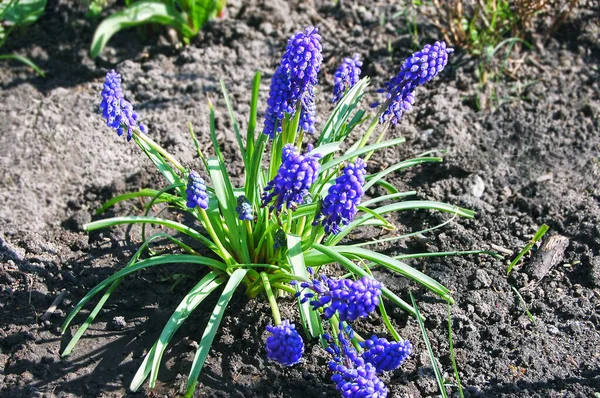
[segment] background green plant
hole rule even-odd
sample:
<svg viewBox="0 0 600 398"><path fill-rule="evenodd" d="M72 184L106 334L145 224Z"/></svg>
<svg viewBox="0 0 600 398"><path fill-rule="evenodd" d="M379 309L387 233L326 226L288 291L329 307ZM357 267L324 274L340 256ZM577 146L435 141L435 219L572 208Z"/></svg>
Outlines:
<svg viewBox="0 0 600 398"><path fill-rule="evenodd" d="M112 36L121 30L146 24L152 23L169 26L175 29L186 43L197 34L205 23L222 11L225 6L226 0L142 0L129 3L126 8L111 15L101 22L95 32L91 46L91 56L95 58L100 54ZM90 7L90 12L97 12L99 7L97 2L91 2Z"/></svg>
<svg viewBox="0 0 600 398"><path fill-rule="evenodd" d="M43 14L46 6L46 0L2 0L0 3L0 49L3 47L11 33L16 29L21 29L36 22L39 17ZM15 54L0 54L0 60L16 60L34 69L40 76L44 77L44 72L34 63L28 58Z"/></svg>

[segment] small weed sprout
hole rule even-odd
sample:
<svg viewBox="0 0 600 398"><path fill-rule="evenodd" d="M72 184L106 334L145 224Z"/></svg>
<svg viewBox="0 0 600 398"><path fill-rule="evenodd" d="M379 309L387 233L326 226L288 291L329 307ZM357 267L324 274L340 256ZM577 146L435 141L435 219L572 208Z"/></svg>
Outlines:
<svg viewBox="0 0 600 398"><path fill-rule="evenodd" d="M273 325L267 326L266 357L287 367L301 362L305 344L319 338L332 356L329 366L337 389L346 397L386 397L387 389L378 376L399 367L410 354L412 347L393 327L384 306L384 300L416 316L417 309L373 278L370 269L376 265L408 278L450 303L454 302L448 289L437 281L397 259L363 247L404 238L400 236L367 242L360 245L344 245L343 238L364 225L391 229L395 227L383 217L388 213L418 209L438 210L456 216L473 217L474 212L448 204L424 200L403 200L415 192L401 192L385 179L390 173L423 163L440 162L440 158L426 155L398 163L376 174L368 173L369 158L376 151L403 143L403 138L384 139L389 125L397 123L415 101L416 88L435 78L445 67L452 49L440 41L425 47L411 56L383 90L385 98L374 116L358 108L370 78L361 78L359 57L348 58L336 76L335 107L317 135L314 100L322 58L319 29L310 27L293 35L273 77L262 130L257 127L260 73L254 78L248 128L243 135L232 110L225 84L221 83L244 166L244 185L235 186L227 173L226 161L218 145L214 109L209 102L210 128L213 156L208 156L189 128L201 161L184 166L156 142L120 89L121 77L113 70L106 75L100 110L108 126L135 143L164 176L168 186L158 191L146 189L113 198L100 209L100 213L122 200L150 198L144 215L115 217L91 222L84 227L89 231L125 224L160 225L180 233L175 236L162 232L147 236L127 265L89 291L66 318L61 331L66 332L77 314L98 294L101 298L61 354L68 356L123 278L145 268L185 263L206 270L204 277L185 295L142 362L129 387L136 392L147 379L151 389L155 386L161 359L173 335L194 310L212 293L220 296L203 333L188 378L186 396L191 397L228 303L240 286L249 298L266 297L272 311ZM353 330L353 322L379 309L393 341L375 335L366 340ZM192 216L197 222L188 224L149 214L154 203L162 203ZM148 250L151 243L167 239L180 249L173 253L156 255ZM297 302L298 319L282 319L277 300ZM322 272L330 263L337 263L350 272L344 277L332 280ZM376 184L388 193L373 199L364 198L365 191ZM352 132L363 124L367 129L358 142L346 143ZM193 243L184 243L180 236L191 238Z"/></svg>

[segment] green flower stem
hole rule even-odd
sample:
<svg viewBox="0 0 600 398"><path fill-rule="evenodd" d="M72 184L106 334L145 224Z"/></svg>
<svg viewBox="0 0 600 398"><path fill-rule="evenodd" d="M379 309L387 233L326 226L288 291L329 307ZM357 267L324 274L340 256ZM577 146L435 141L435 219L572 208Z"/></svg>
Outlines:
<svg viewBox="0 0 600 398"><path fill-rule="evenodd" d="M385 136L389 127L389 123L386 123L383 128L382 131L376 140L374 144L377 144L381 142ZM364 161L367 162L369 158L373 155L374 151L370 151L372 152L367 153L364 158Z"/></svg>
<svg viewBox="0 0 600 398"><path fill-rule="evenodd" d="M300 133L298 135L297 145L298 151L300 151L302 146L304 134L304 131L302 130L300 130Z"/></svg>
<svg viewBox="0 0 600 398"><path fill-rule="evenodd" d="M183 174L185 173L185 168L169 153L157 143L145 134L138 129L134 129L134 133L138 138L142 140L159 153L166 159L169 161Z"/></svg>
<svg viewBox="0 0 600 398"><path fill-rule="evenodd" d="M254 237L252 229L252 224L251 226L250 220L244 220L244 223L246 228L247 236L247 240L249 244L249 251L250 253L254 253L255 249L254 244Z"/></svg>
<svg viewBox="0 0 600 398"><path fill-rule="evenodd" d="M205 228L211 237L218 249L222 258L228 266L233 265L237 262L235 260L232 256L225 248L222 243L215 231L204 209L199 209L199 213L202 220Z"/></svg>
<svg viewBox="0 0 600 398"><path fill-rule="evenodd" d="M272 287L278 289L285 291L292 295L296 294L296 290L290 286L278 282L272 284Z"/></svg>
<svg viewBox="0 0 600 398"><path fill-rule="evenodd" d="M276 299L271 288L271 286L268 275L262 271L260 275L262 280L265 292L269 301L275 325L281 324L281 317L279 309L277 304Z"/></svg>

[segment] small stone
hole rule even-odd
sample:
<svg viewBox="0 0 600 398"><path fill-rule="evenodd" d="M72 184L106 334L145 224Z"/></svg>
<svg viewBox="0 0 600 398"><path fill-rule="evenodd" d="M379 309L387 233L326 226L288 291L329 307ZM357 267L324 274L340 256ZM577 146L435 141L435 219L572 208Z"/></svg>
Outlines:
<svg viewBox="0 0 600 398"><path fill-rule="evenodd" d="M479 270L476 270L472 277L471 286L472 288L477 289L485 288L490 287L492 283L492 279L491 278L486 271L482 269L477 269Z"/></svg>
<svg viewBox="0 0 600 398"><path fill-rule="evenodd" d="M108 324L110 330L115 331L119 331L124 329L128 326L123 316L117 316L112 319L112 320L109 325Z"/></svg>
<svg viewBox="0 0 600 398"><path fill-rule="evenodd" d="M92 218L89 212L85 210L78 210L67 222L67 227L73 230L78 231L84 231L84 225L91 222Z"/></svg>
<svg viewBox="0 0 600 398"><path fill-rule="evenodd" d="M477 198L481 198L482 197L485 190L485 184L483 180L480 176L476 175L475 176L469 190L471 194L472 195Z"/></svg>

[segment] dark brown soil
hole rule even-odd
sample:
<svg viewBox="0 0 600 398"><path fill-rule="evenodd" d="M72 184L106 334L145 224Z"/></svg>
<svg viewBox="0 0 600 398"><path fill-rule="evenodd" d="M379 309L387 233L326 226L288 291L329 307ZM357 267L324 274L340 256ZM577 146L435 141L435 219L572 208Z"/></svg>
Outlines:
<svg viewBox="0 0 600 398"><path fill-rule="evenodd" d="M138 149L106 128L97 112L103 75L113 66L122 74L126 93L150 128L152 136L189 166L197 163L186 125L192 121L203 145L209 147L206 96L215 103L221 140L233 175L240 176L240 160L217 80L224 79L241 122L247 118L251 79L257 69L264 75L260 98L266 99L271 74L290 34L307 25L317 25L322 32L325 57L318 104L321 123L326 117L334 68L341 58L357 51L362 55L374 89L381 86L414 49L403 18L390 19L401 7L385 2L346 1L340 11L329 1L230 1L224 18L210 23L189 47L175 49L161 32L143 40L133 29L117 35L101 57L93 62L87 52L95 25L84 18L84 10L64 0L52 1L38 23L12 38L4 50L29 56L48 73L44 80L17 64L0 63L0 393L1 397L131 397L126 388L142 360L191 282L185 281L170 290L176 272L196 278L201 271L188 268L148 270L126 280L68 359L58 356L70 336L61 337L57 329L70 309L89 289L123 265L139 245L139 229L117 229L88 234L80 231L101 203L114 195L147 186L161 186L160 180ZM381 248L389 253L493 248L517 253L544 222L552 228L547 236L560 235L569 240L563 258L539 281L527 267L517 268L506 278L506 263L484 256L448 257L410 262L451 289L457 303L450 308L459 373L468 396L501 397L590 397L600 392L600 131L598 3L583 1L569 21L546 42L534 37L537 47L526 55L519 76L520 89L510 94L508 86L499 85L503 104L492 111L478 112L473 99L478 92L474 60L458 51L442 76L418 92L416 107L390 135L404 135L408 142L398 150L382 151L372 168L432 149L447 149L444 163L416 168L393 178L398 187L417 190L419 198L445 201L478 211L475 220L457 220L422 239ZM327 354L317 345L309 345L302 364L285 369L265 360L264 341L271 314L263 300L249 301L241 293L233 299L200 381L196 395L220 397L299 397L338 396L326 370ZM414 342L414 354L400 370L384 378L393 397L437 397L437 387L417 323L400 310L393 310L392 316L402 335ZM208 302L180 329L167 352L158 388L148 396L176 396L185 383L197 340L214 302ZM411 288L420 304L432 344L444 372L452 374L448 349L446 304L414 285L385 272L376 276L406 300ZM414 230L446 220L448 216L430 212L410 212L391 218L401 230ZM39 318L62 291L66 296L49 321ZM384 334L382 322L376 317L359 325L359 329ZM536 323L528 318L510 286L520 289ZM116 207L110 214L139 214L136 203ZM422 44L435 40L436 31L424 22ZM291 303L283 304L284 313L293 318Z"/></svg>

